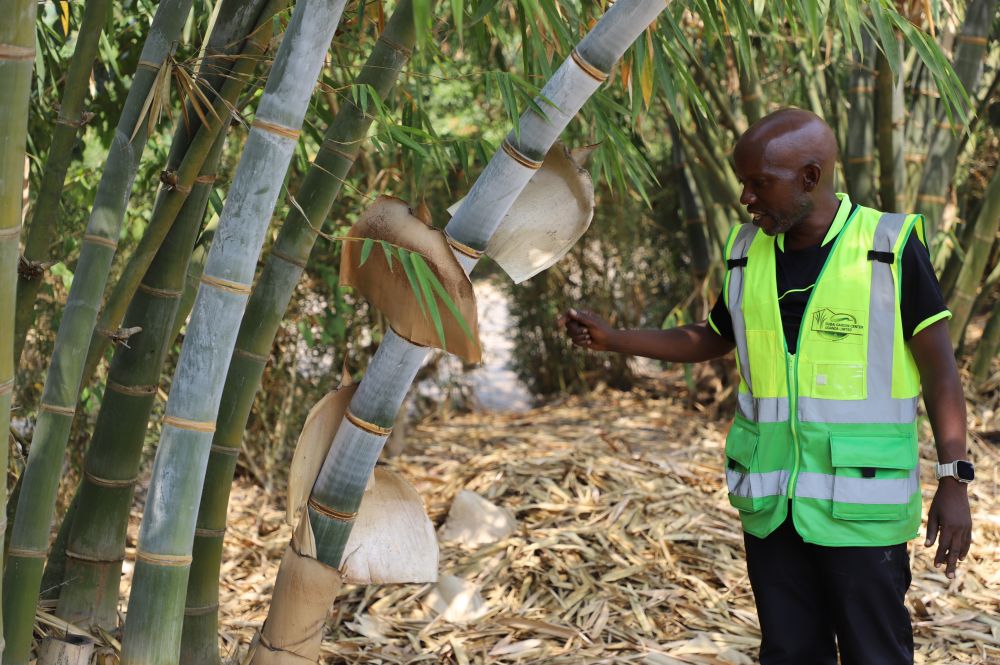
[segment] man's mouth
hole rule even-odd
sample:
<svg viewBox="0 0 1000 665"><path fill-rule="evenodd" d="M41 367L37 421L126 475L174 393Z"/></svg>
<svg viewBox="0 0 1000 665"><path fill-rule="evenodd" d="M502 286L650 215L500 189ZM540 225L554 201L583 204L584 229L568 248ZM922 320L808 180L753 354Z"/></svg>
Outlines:
<svg viewBox="0 0 1000 665"><path fill-rule="evenodd" d="M752 223L759 226L762 219L767 216L763 213L759 212L749 211L750 212Z"/></svg>

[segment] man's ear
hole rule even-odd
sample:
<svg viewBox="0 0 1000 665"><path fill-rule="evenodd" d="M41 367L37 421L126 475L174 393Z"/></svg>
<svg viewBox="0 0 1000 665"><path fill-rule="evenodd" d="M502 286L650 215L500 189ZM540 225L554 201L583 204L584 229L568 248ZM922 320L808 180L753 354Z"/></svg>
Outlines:
<svg viewBox="0 0 1000 665"><path fill-rule="evenodd" d="M802 168L801 176L804 189L807 193L813 191L820 181L822 170L818 164L810 163Z"/></svg>

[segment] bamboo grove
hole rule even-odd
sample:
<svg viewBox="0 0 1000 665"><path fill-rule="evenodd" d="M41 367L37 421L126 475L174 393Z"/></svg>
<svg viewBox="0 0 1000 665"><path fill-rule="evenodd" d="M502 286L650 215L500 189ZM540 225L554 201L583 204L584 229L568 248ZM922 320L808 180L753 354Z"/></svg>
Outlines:
<svg viewBox="0 0 1000 665"><path fill-rule="evenodd" d="M219 590L230 488L237 473L289 489L288 516L296 528L274 587L271 611L252 648L254 664L316 662L327 612L342 583L405 583L434 579L434 547L365 580L350 571L344 552L377 547L390 515L362 516L367 496L390 491L410 498L414 543L431 527L406 481L373 470L421 364L440 348L475 363L480 357L471 273L484 251L515 277L505 217L535 173L562 163L566 180L582 184L595 220L549 231L568 240L522 284L513 287L518 362L539 393L583 384L588 368L628 374L626 369L568 355L548 322L566 299L589 298L632 326L700 318L721 284L718 266L727 229L745 219L727 149L751 122L780 105L807 107L828 120L842 145L841 184L860 203L927 214L929 247L952 313L951 337L970 374L970 389L992 385L1000 333L997 242L1000 196L996 162L1000 140L996 0L970 0L958 15L920 3L738 3L620 0L612 4L526 0L354 2L343 0L135 0L126 7L101 0L57 9L16 0L0 30L0 75L7 84L0 108L0 373L0 420L11 434L2 608L4 665L51 664L87 649L86 634L116 635L127 664L219 664ZM34 628L39 611L50 611L68 628L42 645ZM301 370L301 355L330 355L348 378L331 393L342 372ZM595 147L584 167L557 143ZM142 506L138 541L128 542L129 513ZM651 280L641 297L623 298L627 281ZM579 280L584 268L609 275L600 285ZM134 568L128 595L121 583L125 563Z"/></svg>

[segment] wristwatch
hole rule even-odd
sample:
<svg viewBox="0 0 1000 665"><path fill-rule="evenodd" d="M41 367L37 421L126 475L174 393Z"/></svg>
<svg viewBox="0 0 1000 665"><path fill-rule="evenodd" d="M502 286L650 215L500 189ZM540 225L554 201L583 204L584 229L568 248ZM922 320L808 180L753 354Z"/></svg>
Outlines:
<svg viewBox="0 0 1000 665"><path fill-rule="evenodd" d="M943 477L955 477L959 482L966 483L971 483L975 477L974 466L971 462L964 460L959 460L944 464L936 464L936 478L940 479Z"/></svg>

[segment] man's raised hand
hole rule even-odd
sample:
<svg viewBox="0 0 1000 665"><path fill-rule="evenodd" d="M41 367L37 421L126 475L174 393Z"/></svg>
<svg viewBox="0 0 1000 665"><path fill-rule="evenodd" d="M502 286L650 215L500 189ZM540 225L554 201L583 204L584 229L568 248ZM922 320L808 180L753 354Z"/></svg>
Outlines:
<svg viewBox="0 0 1000 665"><path fill-rule="evenodd" d="M587 310L578 310L570 308L558 319L557 324L565 327L566 331L574 345L596 351L605 351L610 350L611 339L614 329L601 317Z"/></svg>

